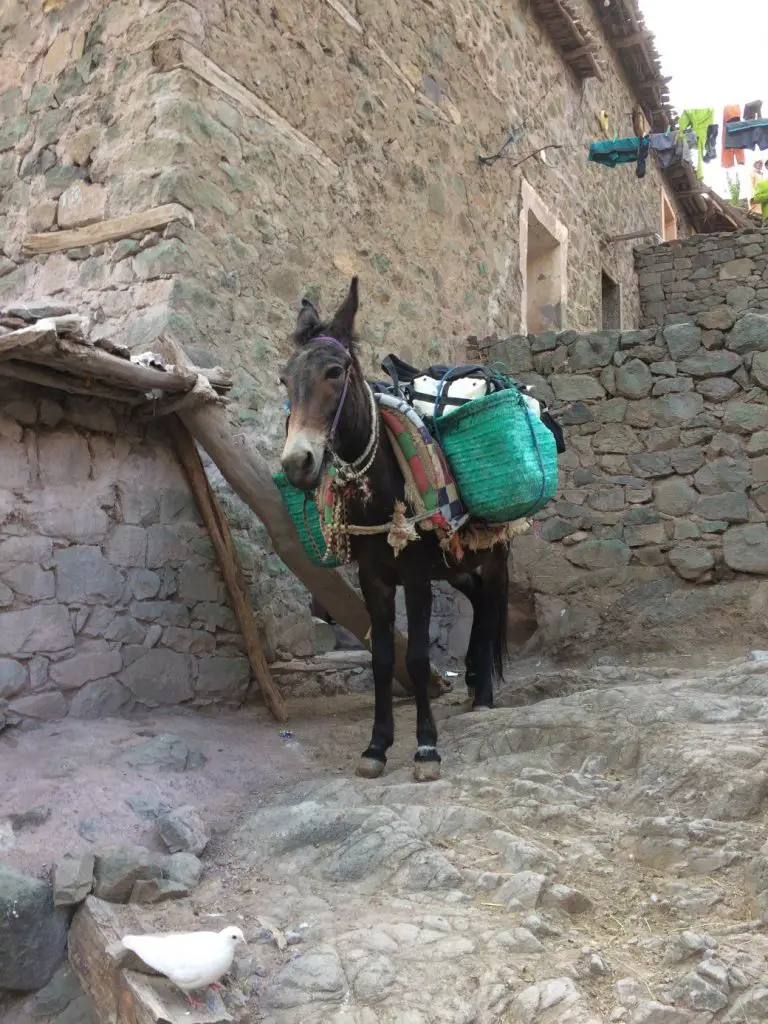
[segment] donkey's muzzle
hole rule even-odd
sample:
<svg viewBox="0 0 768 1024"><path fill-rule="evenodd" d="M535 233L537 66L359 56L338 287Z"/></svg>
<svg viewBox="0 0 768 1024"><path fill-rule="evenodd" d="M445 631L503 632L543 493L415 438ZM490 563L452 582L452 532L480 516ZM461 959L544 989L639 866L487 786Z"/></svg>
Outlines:
<svg viewBox="0 0 768 1024"><path fill-rule="evenodd" d="M287 441L282 454L281 465L290 483L295 487L304 491L310 490L317 486L323 466L324 450L324 441L319 443L314 439L300 434Z"/></svg>

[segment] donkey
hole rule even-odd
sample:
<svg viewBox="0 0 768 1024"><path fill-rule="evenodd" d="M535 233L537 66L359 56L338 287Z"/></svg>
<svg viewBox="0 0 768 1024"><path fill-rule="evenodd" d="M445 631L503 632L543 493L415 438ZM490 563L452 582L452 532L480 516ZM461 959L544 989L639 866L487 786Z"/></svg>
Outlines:
<svg viewBox="0 0 768 1024"><path fill-rule="evenodd" d="M493 707L493 678L501 678L506 645L507 604L509 583L506 544L499 544L487 550L467 553L459 564L446 554L432 532L425 532L396 556L383 533L350 537L351 558L358 564L360 586L371 621L371 646L375 693L375 711L371 740L358 765L357 774L372 779L382 775L394 739L393 694L395 599L397 585L404 588L408 630L406 664L414 689L417 711L417 745L413 775L418 782L439 779L441 759L437 747L438 736L427 690L430 676L429 639L432 599L431 580L445 580L469 599L473 610L473 621L466 659L466 682L475 711ZM404 479L381 424L378 406L362 371L356 348L355 318L358 308L358 279L354 277L346 297L329 322L322 322L315 307L304 299L293 337L295 350L280 379L288 393L288 418L281 464L291 484L307 493L317 487L330 457L365 480L365 485L347 503L348 522L362 527L389 523L396 501L404 501Z"/></svg>

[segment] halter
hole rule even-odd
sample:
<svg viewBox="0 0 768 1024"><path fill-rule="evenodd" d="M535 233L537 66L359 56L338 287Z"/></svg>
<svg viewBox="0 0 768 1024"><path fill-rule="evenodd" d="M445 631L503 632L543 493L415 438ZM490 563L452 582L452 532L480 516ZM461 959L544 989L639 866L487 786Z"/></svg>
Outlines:
<svg viewBox="0 0 768 1024"><path fill-rule="evenodd" d="M341 397L326 442L330 454L339 476L346 484L361 480L370 470L376 455L379 439L379 424L378 409L373 390L367 381L363 382L368 394L371 419L371 433L363 453L351 463L344 462L333 449L332 446L348 392L352 367L351 362L347 367ZM347 348L336 339L330 336L321 335L312 339L312 341L329 343L341 349L345 354L349 354Z"/></svg>

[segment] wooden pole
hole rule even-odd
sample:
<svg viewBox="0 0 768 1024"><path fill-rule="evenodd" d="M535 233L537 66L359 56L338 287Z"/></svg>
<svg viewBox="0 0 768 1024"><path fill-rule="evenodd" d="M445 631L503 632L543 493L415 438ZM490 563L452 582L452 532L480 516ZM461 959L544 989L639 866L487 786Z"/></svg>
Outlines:
<svg viewBox="0 0 768 1024"><path fill-rule="evenodd" d="M230 486L254 512L268 530L276 553L333 618L369 648L370 619L362 599L337 571L313 565L304 551L295 528L266 462L252 446L238 446L232 437L225 409L213 401L206 405L181 411L177 414L188 430L217 466ZM413 686L407 671L405 658L406 644L401 634L395 631L396 657L395 676L408 692L413 693ZM180 344L166 335L160 344L165 358L181 368L189 364ZM430 696L437 697L451 689L450 684L433 668L430 683Z"/></svg>
<svg viewBox="0 0 768 1024"><path fill-rule="evenodd" d="M250 601L247 597L230 529L217 498L211 487L192 437L176 415L168 417L168 427L178 456L213 544L245 642L250 665L268 709L279 722L285 722L288 716L285 703L274 681L262 648Z"/></svg>

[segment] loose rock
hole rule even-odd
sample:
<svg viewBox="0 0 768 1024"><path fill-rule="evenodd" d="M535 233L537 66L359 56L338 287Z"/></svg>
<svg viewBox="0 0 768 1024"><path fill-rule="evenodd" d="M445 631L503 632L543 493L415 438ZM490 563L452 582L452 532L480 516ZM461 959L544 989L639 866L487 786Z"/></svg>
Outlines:
<svg viewBox="0 0 768 1024"><path fill-rule="evenodd" d="M186 852L197 854L201 854L209 842L210 835L205 824L195 808L188 806L183 806L161 816L158 820L158 832L161 838L171 853Z"/></svg>

